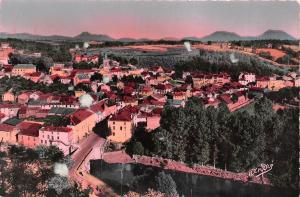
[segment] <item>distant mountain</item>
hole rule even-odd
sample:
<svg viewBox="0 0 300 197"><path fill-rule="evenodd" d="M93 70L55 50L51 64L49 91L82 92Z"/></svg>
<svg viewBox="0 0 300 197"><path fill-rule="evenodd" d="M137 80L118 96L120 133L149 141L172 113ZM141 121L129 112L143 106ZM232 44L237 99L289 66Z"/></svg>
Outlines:
<svg viewBox="0 0 300 197"><path fill-rule="evenodd" d="M195 37L196 36L191 36L189 37L185 37L181 39L183 40L196 41L201 41L201 38Z"/></svg>
<svg viewBox="0 0 300 197"><path fill-rule="evenodd" d="M295 40L297 39L293 37L287 33L283 31L279 30L268 30L262 34L258 36L241 36L235 33L231 32L221 31L217 31L211 34L201 38L195 37L187 37L183 38L184 40L199 41L225 41L244 40L265 40L269 39L280 40Z"/></svg>
<svg viewBox="0 0 300 197"><path fill-rule="evenodd" d="M82 32L82 33L74 37L73 38L73 39L83 41L113 41L114 39L106 35L98 34L100 35L94 34L92 34L88 32Z"/></svg>
<svg viewBox="0 0 300 197"><path fill-rule="evenodd" d="M67 40L72 39L69 37L57 35L47 36L40 35L36 35L25 33L19 33L15 34L3 33L0 32L0 38L4 38L2 39L8 38L12 38L24 40L45 40L49 41L58 40Z"/></svg>
<svg viewBox="0 0 300 197"><path fill-rule="evenodd" d="M157 40L173 41L178 41L182 40L174 37L164 37Z"/></svg>
<svg viewBox="0 0 300 197"><path fill-rule="evenodd" d="M207 36L201 38L202 41L229 41L238 40L242 40L243 38L237 34L232 32L221 31L217 31Z"/></svg>
<svg viewBox="0 0 300 197"><path fill-rule="evenodd" d="M283 31L279 30L268 30L266 31L262 34L259 36L258 37L259 39L266 40L270 39L283 40L295 40L297 39L287 33Z"/></svg>
<svg viewBox="0 0 300 197"><path fill-rule="evenodd" d="M25 40L54 41L100 41L104 42L107 41L135 42L140 42L151 41L151 39L144 38L138 39L130 38L126 38L114 39L107 35L99 34L92 34L88 32L83 32L76 36L72 37L56 35L47 36L43 35L36 35L25 33L19 33L15 34L3 33L0 32L0 38L13 38ZM264 40L268 39L281 40L297 40L287 33L283 31L279 30L267 30L262 34L258 36L241 36L235 33L231 32L221 31L217 31L209 35L205 36L201 38L193 36L187 37L182 38L182 40L198 41L223 41L246 40ZM155 40L163 40L176 41L181 39L169 37L158 39Z"/></svg>

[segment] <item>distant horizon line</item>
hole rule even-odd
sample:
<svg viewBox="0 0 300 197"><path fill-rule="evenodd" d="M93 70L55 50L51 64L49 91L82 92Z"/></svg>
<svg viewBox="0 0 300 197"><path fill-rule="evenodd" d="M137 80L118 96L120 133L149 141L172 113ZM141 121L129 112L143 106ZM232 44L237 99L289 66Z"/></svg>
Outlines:
<svg viewBox="0 0 300 197"><path fill-rule="evenodd" d="M266 32L269 31L280 31L286 33L297 40L299 40L300 38L300 37L295 36L283 30L279 29L267 29L259 34L253 35L242 35L236 32L224 30L219 30L213 31L210 33L202 36L192 35L188 35L180 37L168 36L163 36L159 38L141 37L132 37L128 36L120 37L113 37L109 35L111 34L97 33L93 33L89 31L82 31L76 34L71 35L71 34L65 35L67 34L54 34L36 33L22 32L18 32L14 33L2 31L0 33L8 34L12 35L21 34L26 34L36 36L49 36L49 37L53 36L57 36L73 38L83 33L89 33L90 35L107 36L111 38L112 39L117 39L115 40L122 39L126 39L124 38L139 40L141 39L158 40L166 38L168 38L176 40L181 40L184 38L193 37L198 38L200 39L213 34L217 32L232 33L237 35L241 37L255 37L260 36Z"/></svg>

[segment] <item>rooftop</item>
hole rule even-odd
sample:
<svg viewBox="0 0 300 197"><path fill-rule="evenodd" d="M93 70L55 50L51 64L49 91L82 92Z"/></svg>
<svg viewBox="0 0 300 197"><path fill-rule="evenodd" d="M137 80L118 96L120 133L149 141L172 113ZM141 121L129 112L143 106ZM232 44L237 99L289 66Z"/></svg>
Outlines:
<svg viewBox="0 0 300 197"><path fill-rule="evenodd" d="M18 64L13 67L18 69L19 68L24 68L22 69L27 68L36 68L36 66L32 64Z"/></svg>
<svg viewBox="0 0 300 197"><path fill-rule="evenodd" d="M51 126L47 126L40 129L42 131L46 131L61 132L69 132L73 129L66 127L61 127Z"/></svg>
<svg viewBox="0 0 300 197"><path fill-rule="evenodd" d="M71 122L76 125L83 121L92 115L93 115L93 112L89 111L91 110L83 109L79 109L74 113L72 114L71 118Z"/></svg>
<svg viewBox="0 0 300 197"><path fill-rule="evenodd" d="M39 135L39 129L43 126L39 123L33 122L27 122L25 121L21 123L17 126L20 130L20 133L23 135L38 137Z"/></svg>

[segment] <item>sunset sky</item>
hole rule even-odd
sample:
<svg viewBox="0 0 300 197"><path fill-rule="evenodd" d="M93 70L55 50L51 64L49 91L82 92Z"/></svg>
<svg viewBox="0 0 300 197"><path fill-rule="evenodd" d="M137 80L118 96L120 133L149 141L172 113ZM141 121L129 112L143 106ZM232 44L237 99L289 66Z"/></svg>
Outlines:
<svg viewBox="0 0 300 197"><path fill-rule="evenodd" d="M264 2L209 2L205 1L199 2L187 2L179 1L175 2L159 1L145 1L141 2L133 1L114 1L80 0L0 0L0 32L19 33L27 33L47 35L66 35L73 36L85 31L97 34L105 34L115 38L127 37L140 38L156 38L170 37L181 38L187 36L196 36L201 37L216 31L226 31L235 32L241 35L249 35L253 36L258 35L269 29L276 29L283 30L295 37L300 38L299 13L299 5L295 2L276 2L272 1Z"/></svg>

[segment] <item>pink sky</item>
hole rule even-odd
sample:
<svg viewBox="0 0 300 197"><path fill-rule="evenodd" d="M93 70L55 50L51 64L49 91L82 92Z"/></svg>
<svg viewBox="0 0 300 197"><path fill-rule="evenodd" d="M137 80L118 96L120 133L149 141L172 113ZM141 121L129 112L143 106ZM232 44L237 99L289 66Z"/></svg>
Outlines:
<svg viewBox="0 0 300 197"><path fill-rule="evenodd" d="M140 38L157 38L170 37L181 38L187 36L196 36L201 37L217 31L226 31L235 32L241 35L246 35L255 36L260 34L269 29L276 29L285 31L295 37L300 38L299 27L299 5L295 2L156 2L143 2L129 1L123 2L64 0L0 0L0 32L20 33L22 32L47 35L69 35L73 36L85 31L97 34L105 34L115 38L127 37Z"/></svg>

